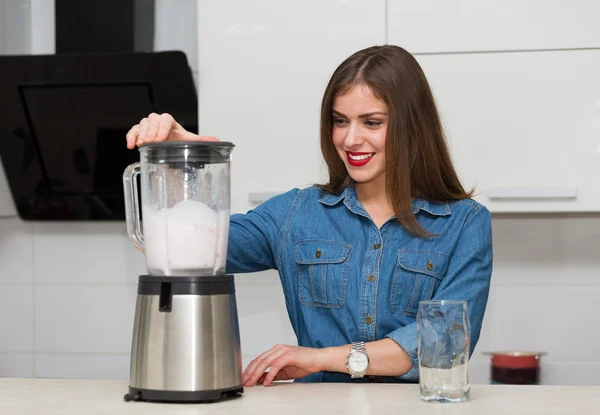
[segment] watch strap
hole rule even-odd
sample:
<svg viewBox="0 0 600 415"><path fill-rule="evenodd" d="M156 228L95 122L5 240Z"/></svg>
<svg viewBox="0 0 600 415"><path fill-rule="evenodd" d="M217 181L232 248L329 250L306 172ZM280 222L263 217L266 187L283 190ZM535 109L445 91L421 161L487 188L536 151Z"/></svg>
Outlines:
<svg viewBox="0 0 600 415"><path fill-rule="evenodd" d="M359 351L365 353L366 353L366 350L364 341L357 341L352 343L352 350Z"/></svg>

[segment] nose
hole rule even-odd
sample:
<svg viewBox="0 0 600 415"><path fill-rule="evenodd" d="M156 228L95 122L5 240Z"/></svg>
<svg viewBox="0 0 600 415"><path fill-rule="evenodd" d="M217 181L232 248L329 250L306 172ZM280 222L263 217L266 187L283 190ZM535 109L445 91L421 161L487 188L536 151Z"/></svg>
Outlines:
<svg viewBox="0 0 600 415"><path fill-rule="evenodd" d="M361 134L360 127L353 123L350 123L349 127L348 127L346 136L344 142L345 146L350 149L358 147L364 143L364 138Z"/></svg>

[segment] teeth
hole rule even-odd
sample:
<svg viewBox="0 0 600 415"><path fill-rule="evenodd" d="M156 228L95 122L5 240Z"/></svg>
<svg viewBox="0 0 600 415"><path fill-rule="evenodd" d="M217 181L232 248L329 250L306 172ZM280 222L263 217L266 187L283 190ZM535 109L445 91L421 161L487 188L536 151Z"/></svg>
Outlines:
<svg viewBox="0 0 600 415"><path fill-rule="evenodd" d="M367 159L373 156L376 153L370 153L368 154L361 155L357 156L354 156L350 154L349 155L349 156L351 159L356 161L363 160Z"/></svg>

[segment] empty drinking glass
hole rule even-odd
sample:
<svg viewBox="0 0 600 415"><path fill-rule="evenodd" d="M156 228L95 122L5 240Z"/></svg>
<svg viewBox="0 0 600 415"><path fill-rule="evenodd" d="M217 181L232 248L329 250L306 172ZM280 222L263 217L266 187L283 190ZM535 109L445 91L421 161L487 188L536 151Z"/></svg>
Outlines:
<svg viewBox="0 0 600 415"><path fill-rule="evenodd" d="M417 316L418 342L418 355L420 379L420 389L421 399L425 401L448 402L463 402L468 400L470 387L468 376L468 363L470 348L470 333L466 301L446 300L420 301Z"/></svg>

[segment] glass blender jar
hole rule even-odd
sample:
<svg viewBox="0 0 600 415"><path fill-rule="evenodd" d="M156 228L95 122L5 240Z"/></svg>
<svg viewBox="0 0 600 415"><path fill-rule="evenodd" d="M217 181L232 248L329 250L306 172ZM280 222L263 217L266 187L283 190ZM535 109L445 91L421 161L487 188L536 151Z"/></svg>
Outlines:
<svg viewBox="0 0 600 415"><path fill-rule="evenodd" d="M151 276L205 276L224 275L226 267L230 208L230 155L235 145L225 142L165 142L143 144L139 148L141 161L128 166L123 175L127 226L128 234L138 249L145 253L147 270ZM141 174L141 219L139 213L139 197L136 176Z"/></svg>
<svg viewBox="0 0 600 415"><path fill-rule="evenodd" d="M226 274L230 205L230 156L234 145L222 142L159 142L139 146L140 162L127 166L123 175L127 230L136 247L145 254L148 274L139 276L132 338L129 387L124 399L129 401L192 402L210 402L243 393L241 346L233 275ZM138 189L136 175L140 175L141 195Z"/></svg>

